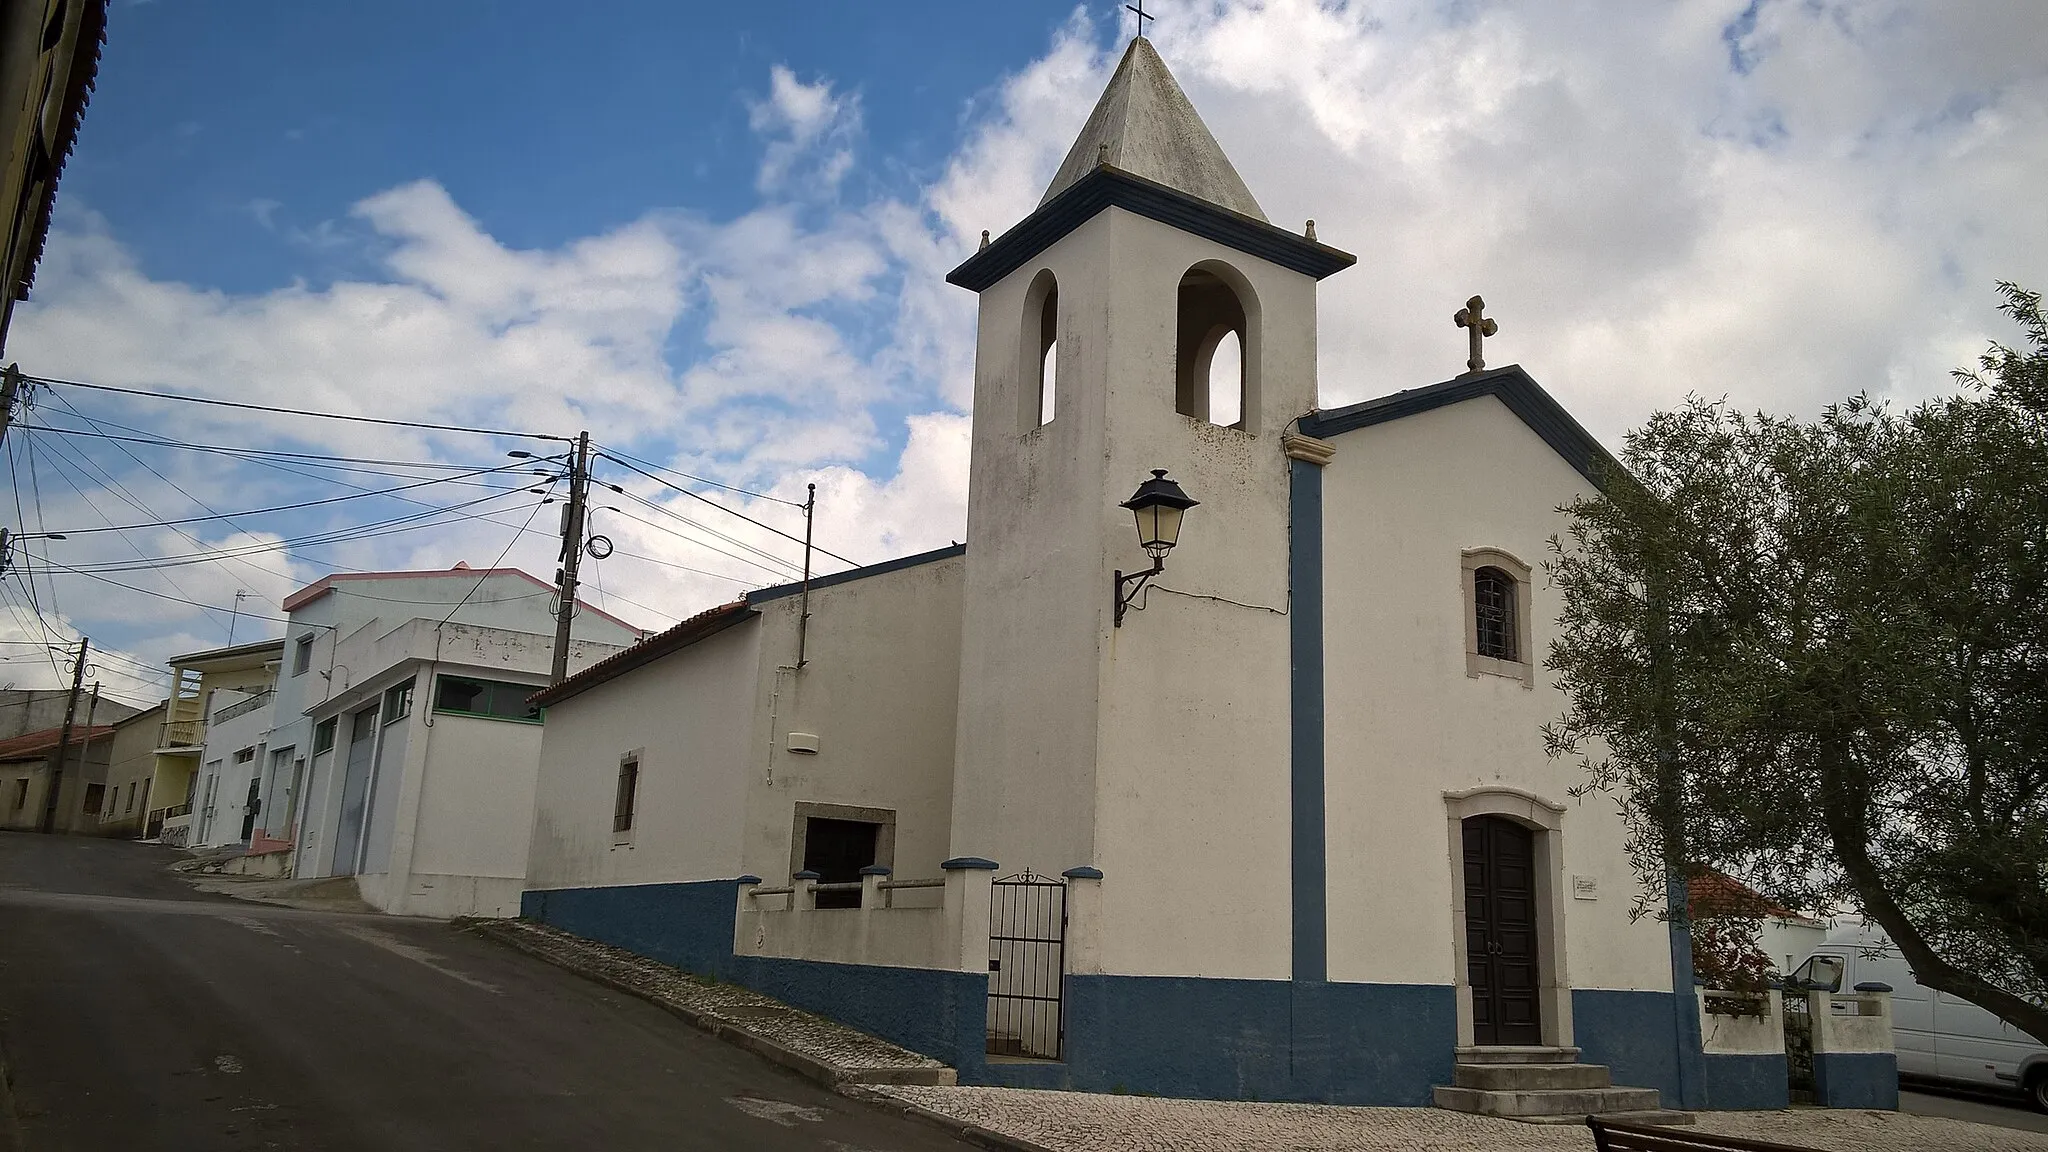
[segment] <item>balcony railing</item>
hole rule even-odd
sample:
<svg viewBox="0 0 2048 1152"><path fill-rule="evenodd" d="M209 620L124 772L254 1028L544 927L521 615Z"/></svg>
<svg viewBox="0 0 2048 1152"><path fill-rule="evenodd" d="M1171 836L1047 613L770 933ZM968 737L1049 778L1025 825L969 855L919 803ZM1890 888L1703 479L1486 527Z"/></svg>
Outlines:
<svg viewBox="0 0 2048 1152"><path fill-rule="evenodd" d="M267 690L248 699L221 709L213 715L212 722L217 724L268 706L274 696L274 690Z"/></svg>
<svg viewBox="0 0 2048 1152"><path fill-rule="evenodd" d="M202 719L167 721L162 727L161 748L196 748L202 745L205 723Z"/></svg>

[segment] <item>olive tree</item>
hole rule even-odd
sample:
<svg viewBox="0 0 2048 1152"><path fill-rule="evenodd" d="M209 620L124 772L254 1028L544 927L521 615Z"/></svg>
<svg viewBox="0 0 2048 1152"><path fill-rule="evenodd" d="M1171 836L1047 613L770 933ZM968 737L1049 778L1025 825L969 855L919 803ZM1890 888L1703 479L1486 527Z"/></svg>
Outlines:
<svg viewBox="0 0 2048 1152"><path fill-rule="evenodd" d="M1857 396L1808 421L1745 412L1697 398L1628 435L1620 463L1595 494L1570 505L1571 529L1553 542L1547 569L1563 600L1560 633L1546 659L1570 705L1544 733L1552 753L1582 761L1588 790L1612 794L1626 816L1645 908L1661 909L1671 881L1697 865L1728 869L1791 906L1858 910L1892 939L1924 985L1961 997L2048 1042L2048 488L2048 333L2038 296L2006 283L2003 309L2026 333L2023 350L1994 345L1953 393L1900 412Z"/></svg>

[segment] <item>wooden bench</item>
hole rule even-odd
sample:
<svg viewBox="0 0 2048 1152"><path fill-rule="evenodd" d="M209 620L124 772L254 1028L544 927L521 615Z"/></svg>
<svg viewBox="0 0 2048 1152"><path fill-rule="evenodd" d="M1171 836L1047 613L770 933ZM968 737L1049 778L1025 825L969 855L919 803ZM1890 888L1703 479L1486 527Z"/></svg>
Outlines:
<svg viewBox="0 0 2048 1152"><path fill-rule="evenodd" d="M1596 1116L1588 1116L1587 1125L1592 1130L1598 1152L1815 1152L1810 1148L1745 1138L1704 1133L1683 1129L1603 1120Z"/></svg>

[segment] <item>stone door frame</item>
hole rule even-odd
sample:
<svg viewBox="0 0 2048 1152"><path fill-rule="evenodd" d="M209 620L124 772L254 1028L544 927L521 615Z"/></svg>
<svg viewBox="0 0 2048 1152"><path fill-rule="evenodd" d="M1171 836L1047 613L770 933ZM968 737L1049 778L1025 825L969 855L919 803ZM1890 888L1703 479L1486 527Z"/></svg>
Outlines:
<svg viewBox="0 0 2048 1152"><path fill-rule="evenodd" d="M1571 990L1565 962L1564 892L1566 888L1562 844L1564 806L1519 789L1499 786L1445 793L1448 858L1452 883L1449 928L1452 941L1457 1012L1457 1042L1460 1047L1473 1047L1475 1032L1466 943L1463 826L1467 818L1496 815L1528 828L1533 834L1533 845L1538 964L1538 991L1541 1043L1562 1047L1573 1045Z"/></svg>

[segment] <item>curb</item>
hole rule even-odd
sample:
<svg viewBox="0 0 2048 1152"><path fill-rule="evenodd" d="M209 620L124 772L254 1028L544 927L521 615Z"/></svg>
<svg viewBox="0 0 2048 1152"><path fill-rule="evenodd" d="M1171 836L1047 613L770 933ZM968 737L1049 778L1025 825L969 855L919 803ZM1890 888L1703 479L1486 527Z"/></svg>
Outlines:
<svg viewBox="0 0 2048 1152"><path fill-rule="evenodd" d="M848 1071L710 1015L661 999L630 983L585 968L533 944L492 920L474 919L455 922L457 930L473 933L590 981L650 1003L702 1031L771 1061L850 1099L935 1126L991 1152L1054 1152L1049 1148L876 1091L875 1087L896 1084L918 1085L927 1072L919 1069Z"/></svg>
<svg viewBox="0 0 2048 1152"><path fill-rule="evenodd" d="M944 1130L976 1146L996 1152L1056 1152L1047 1146L1007 1134L876 1091L871 1087L855 1084L834 1086L839 1094Z"/></svg>

